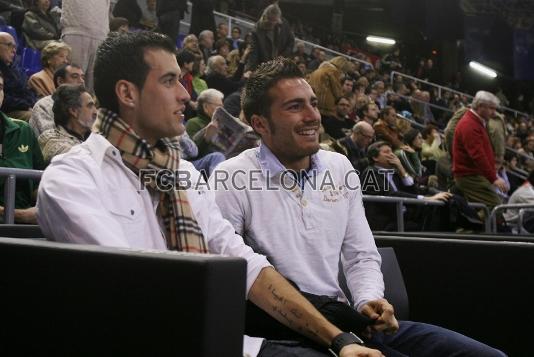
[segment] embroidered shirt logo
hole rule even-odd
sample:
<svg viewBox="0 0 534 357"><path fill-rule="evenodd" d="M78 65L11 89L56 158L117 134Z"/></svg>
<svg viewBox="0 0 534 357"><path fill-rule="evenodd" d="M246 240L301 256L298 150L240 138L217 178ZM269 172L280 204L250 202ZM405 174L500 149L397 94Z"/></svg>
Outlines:
<svg viewBox="0 0 534 357"><path fill-rule="evenodd" d="M20 145L18 148L19 152L24 153L28 152L29 148L29 146L27 145Z"/></svg>

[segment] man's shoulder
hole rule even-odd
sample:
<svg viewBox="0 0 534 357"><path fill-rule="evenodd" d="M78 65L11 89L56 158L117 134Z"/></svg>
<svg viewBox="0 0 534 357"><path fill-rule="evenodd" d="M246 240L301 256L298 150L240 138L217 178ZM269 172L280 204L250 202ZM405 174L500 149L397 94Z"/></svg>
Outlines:
<svg viewBox="0 0 534 357"><path fill-rule="evenodd" d="M259 162L257 157L258 149L256 148L252 148L246 150L242 152L238 155L223 162L218 165L216 171L225 171L230 173L242 170L259 169L260 167Z"/></svg>
<svg viewBox="0 0 534 357"><path fill-rule="evenodd" d="M348 169L348 168L352 169L350 162L346 156L342 154L336 152L325 150L320 149L316 154L317 158L320 160L320 164L324 166L325 168L330 169L336 168L339 169Z"/></svg>

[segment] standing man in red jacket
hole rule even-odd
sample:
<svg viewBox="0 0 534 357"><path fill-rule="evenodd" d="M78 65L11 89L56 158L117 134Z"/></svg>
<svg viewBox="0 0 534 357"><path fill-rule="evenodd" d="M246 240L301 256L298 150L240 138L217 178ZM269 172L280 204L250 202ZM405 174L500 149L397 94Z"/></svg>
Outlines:
<svg viewBox="0 0 534 357"><path fill-rule="evenodd" d="M455 129L453 141L453 174L456 185L464 194L467 200L471 202L478 202L486 204L490 209L502 203L497 193L496 187L503 192L507 192L507 186L503 180L496 175L494 155L486 127L488 122L495 114L496 109L499 105L499 99L491 93L484 91L478 91L473 101L471 108L464 115Z"/></svg>

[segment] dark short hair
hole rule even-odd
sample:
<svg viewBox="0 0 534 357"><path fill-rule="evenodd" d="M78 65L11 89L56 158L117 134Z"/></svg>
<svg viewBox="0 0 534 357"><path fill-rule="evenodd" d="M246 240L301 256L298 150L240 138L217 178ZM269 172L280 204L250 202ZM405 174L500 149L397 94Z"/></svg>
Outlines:
<svg viewBox="0 0 534 357"><path fill-rule="evenodd" d="M154 32L142 31L131 33L111 33L97 49L94 70L94 87L96 95L102 107L118 113L118 101L115 91L115 85L120 80L124 80L132 83L142 91L145 81L150 69L144 58L145 50L152 49L161 49L172 54L175 54L175 45L168 36Z"/></svg>
<svg viewBox="0 0 534 357"><path fill-rule="evenodd" d="M82 106L81 99L81 95L87 91L83 85L73 85L65 84L58 87L52 96L52 98L54 101L53 107L54 121L57 126L66 126L69 120L70 116L69 110L73 108L78 108Z"/></svg>
<svg viewBox="0 0 534 357"><path fill-rule="evenodd" d="M59 67L54 73L53 81L55 86L58 87L60 86L59 82L58 84L59 78L64 79L66 78L67 74L67 69L69 66L75 68L82 69L79 65L71 63L72 64L64 64Z"/></svg>
<svg viewBox="0 0 534 357"><path fill-rule="evenodd" d="M383 146L387 146L391 148L391 144L385 141L378 141L368 146L367 152L367 156L370 163L374 163L374 159L379 155L380 151L380 150Z"/></svg>
<svg viewBox="0 0 534 357"><path fill-rule="evenodd" d="M301 78L305 78L295 62L287 58L279 57L276 59L262 63L257 68L250 76L243 90L241 103L246 120L250 123L251 119L253 115L259 115L270 118L270 107L272 103L272 99L268 92L273 87L282 79Z"/></svg>
<svg viewBox="0 0 534 357"><path fill-rule="evenodd" d="M181 68L184 64L188 63L195 62L196 58L196 56L192 53L191 52L186 50L181 50L176 56L178 64Z"/></svg>
<svg viewBox="0 0 534 357"><path fill-rule="evenodd" d="M224 38L220 38L222 39L217 40L214 45L214 48L218 51L223 47L225 46L229 48L227 49L230 49L230 45L226 39Z"/></svg>
<svg viewBox="0 0 534 357"><path fill-rule="evenodd" d="M386 115L389 115L390 112L395 109L394 107L387 105L389 106L385 106L382 110L381 108L380 114L380 118L385 118Z"/></svg>

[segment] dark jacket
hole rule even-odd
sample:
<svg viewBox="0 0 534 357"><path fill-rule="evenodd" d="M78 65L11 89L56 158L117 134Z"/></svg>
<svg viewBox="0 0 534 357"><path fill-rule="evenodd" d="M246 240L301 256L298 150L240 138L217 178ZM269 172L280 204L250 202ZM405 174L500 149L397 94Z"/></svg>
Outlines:
<svg viewBox="0 0 534 357"><path fill-rule="evenodd" d="M119 0L115 6L113 10L113 16L118 17L122 17L127 19L130 27L133 27L137 28L142 27L140 24L140 20L142 19L142 12L138 5L136 0Z"/></svg>
<svg viewBox="0 0 534 357"><path fill-rule="evenodd" d="M339 144L343 146L346 150L346 155L349 160L354 168L361 173L368 165L366 150L359 148L356 143L352 140L350 136L344 138L339 140Z"/></svg>
<svg viewBox="0 0 534 357"><path fill-rule="evenodd" d="M294 35L287 21L282 19L282 23L278 25L274 28L274 43L268 36L266 30L256 27L252 34L252 51L248 58L246 70L253 70L260 64L279 56L290 57L293 51L294 43Z"/></svg>
<svg viewBox="0 0 534 357"><path fill-rule="evenodd" d="M26 111L33 107L36 101L36 94L27 86L28 79L24 71L15 63L9 66L8 66L2 61L0 61L0 71L2 72L4 79L4 93L5 95L1 111L5 113L21 110Z"/></svg>
<svg viewBox="0 0 534 357"><path fill-rule="evenodd" d="M218 73L214 72L206 75L205 80L209 88L213 88L220 91L224 94L225 98L242 87L244 83L241 79L243 73L244 65L241 63L232 78L228 78Z"/></svg>
<svg viewBox="0 0 534 357"><path fill-rule="evenodd" d="M39 11L29 10L31 11L26 12L22 26L24 37L28 46L40 50L50 41L59 39L61 32L59 28L59 19L49 12L45 14Z"/></svg>
<svg viewBox="0 0 534 357"><path fill-rule="evenodd" d="M362 186L362 191L364 195L373 195L410 198L417 198L414 187L408 187L403 184L397 172L393 173L392 179L396 189L388 181L384 173L379 172L380 169L373 165L367 167L360 177ZM392 203L385 203L365 202L366 217L372 230L396 230L396 205Z"/></svg>

